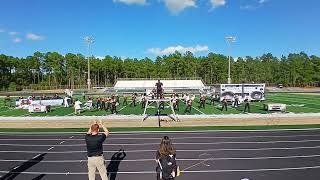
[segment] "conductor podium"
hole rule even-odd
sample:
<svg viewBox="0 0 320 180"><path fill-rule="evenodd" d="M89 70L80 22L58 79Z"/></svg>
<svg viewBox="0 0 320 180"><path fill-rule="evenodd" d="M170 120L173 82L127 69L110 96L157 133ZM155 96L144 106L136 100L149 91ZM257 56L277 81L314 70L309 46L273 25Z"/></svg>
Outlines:
<svg viewBox="0 0 320 180"><path fill-rule="evenodd" d="M156 108L157 112L155 115L156 116L158 116L159 124L160 127L160 123L161 107L162 102L163 104L164 108L166 103L169 107L170 108L172 113L171 116L169 114L168 116L175 121L178 121L178 119L175 113L175 111L172 103L170 99L169 98L157 99L151 99L147 98L146 101L145 107L144 109L142 122L146 120L150 115L147 114L147 109L150 108Z"/></svg>

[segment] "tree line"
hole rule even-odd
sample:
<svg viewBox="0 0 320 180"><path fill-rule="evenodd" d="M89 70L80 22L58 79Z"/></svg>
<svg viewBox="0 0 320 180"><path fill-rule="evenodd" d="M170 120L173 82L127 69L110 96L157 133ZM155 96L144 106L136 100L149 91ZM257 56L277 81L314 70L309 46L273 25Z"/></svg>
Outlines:
<svg viewBox="0 0 320 180"><path fill-rule="evenodd" d="M159 56L154 60L148 58L140 59L125 58L106 56L102 59L94 57L90 57L90 61L92 86L112 86L118 78L192 78L200 77L207 85L222 83L226 83L228 76L228 56L220 54L210 53L206 56L195 57L190 51L183 54L176 52L169 55ZM63 55L56 52L36 52L31 56L21 58L0 54L0 90L20 90L27 87L35 89L73 88L86 88L87 70L87 58L81 54L74 54L70 53ZM270 53L257 57L246 56L245 58L231 59L231 75L232 83L265 83L269 85L282 84L286 86L320 86L320 58L314 55L310 56L303 52L300 53L292 53L287 56L283 56L280 58L274 56Z"/></svg>

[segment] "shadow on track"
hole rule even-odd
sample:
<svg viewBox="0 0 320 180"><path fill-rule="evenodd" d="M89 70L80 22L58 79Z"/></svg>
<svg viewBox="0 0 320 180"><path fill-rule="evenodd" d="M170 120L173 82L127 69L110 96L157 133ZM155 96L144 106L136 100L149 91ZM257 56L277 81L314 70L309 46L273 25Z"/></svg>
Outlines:
<svg viewBox="0 0 320 180"><path fill-rule="evenodd" d="M115 180L117 175L118 169L119 171L119 166L121 162L126 156L126 154L123 149L120 149L119 151L112 155L111 160L107 168L109 180Z"/></svg>
<svg viewBox="0 0 320 180"><path fill-rule="evenodd" d="M33 180L40 180L47 174L40 174L40 175L32 179Z"/></svg>
<svg viewBox="0 0 320 180"><path fill-rule="evenodd" d="M25 162L20 165L17 166L10 169L8 173L1 177L1 180L12 180L20 174L28 169L42 161L47 153L42 153L29 160ZM44 175L41 175L37 177L34 179L37 180L41 179Z"/></svg>

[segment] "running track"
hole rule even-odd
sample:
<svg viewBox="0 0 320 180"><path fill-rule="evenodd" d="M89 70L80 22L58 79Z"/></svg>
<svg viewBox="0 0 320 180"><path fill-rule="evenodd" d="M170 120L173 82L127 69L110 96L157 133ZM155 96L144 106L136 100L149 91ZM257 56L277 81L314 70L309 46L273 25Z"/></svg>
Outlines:
<svg viewBox="0 0 320 180"><path fill-rule="evenodd" d="M110 175L110 180L150 180L155 179L155 164L154 157L161 138L166 135L172 138L177 150L178 163L182 172L181 177L177 178L183 180L240 180L246 178L250 180L282 180L286 179L295 180L319 180L320 174L320 129L311 129L307 130L243 131L182 132L120 133L111 133L104 146L104 154ZM0 179L9 179L26 180L31 179L40 180L83 180L87 179L86 151L84 139L84 134L0 134ZM124 152L118 153L119 157L115 155L122 148Z"/></svg>

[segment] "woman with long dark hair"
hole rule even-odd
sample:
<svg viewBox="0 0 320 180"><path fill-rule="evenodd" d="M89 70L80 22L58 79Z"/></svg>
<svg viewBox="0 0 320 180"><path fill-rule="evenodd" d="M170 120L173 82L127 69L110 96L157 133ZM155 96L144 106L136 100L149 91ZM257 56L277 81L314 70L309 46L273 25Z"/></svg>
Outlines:
<svg viewBox="0 0 320 180"><path fill-rule="evenodd" d="M157 174L157 180L172 180L176 177L177 173L176 155L176 151L171 141L168 136L164 136L161 141L160 146L156 154L156 158L157 166L156 170Z"/></svg>

